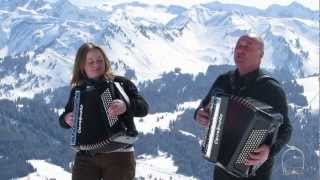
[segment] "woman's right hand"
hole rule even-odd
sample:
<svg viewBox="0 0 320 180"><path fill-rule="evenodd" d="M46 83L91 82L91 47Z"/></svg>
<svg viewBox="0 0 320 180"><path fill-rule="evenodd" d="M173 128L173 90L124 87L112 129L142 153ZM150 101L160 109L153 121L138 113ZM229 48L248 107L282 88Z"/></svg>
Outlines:
<svg viewBox="0 0 320 180"><path fill-rule="evenodd" d="M71 128L73 124L73 113L71 112L69 113L67 113L64 118L65 121Z"/></svg>

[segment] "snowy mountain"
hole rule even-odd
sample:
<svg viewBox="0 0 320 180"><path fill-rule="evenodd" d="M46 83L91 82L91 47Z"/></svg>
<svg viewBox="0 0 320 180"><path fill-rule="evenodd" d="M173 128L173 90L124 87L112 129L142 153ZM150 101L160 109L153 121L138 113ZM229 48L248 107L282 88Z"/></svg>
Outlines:
<svg viewBox="0 0 320 180"><path fill-rule="evenodd" d="M159 78L162 73L172 71L177 67L186 73L196 74L200 72L204 72L209 64L233 64L233 51L234 45L240 34L251 32L259 34L265 39L266 49L263 66L271 71L275 69L285 69L300 78L317 73L319 68L319 51L318 44L319 40L318 31L319 27L318 20L312 17L318 13L305 8L295 3L285 7L270 7L270 11L235 5L225 5L217 2L192 6L188 9L177 6L151 5L139 3L125 3L112 6L102 5L97 8L80 8L64 0L60 0L53 3L42 0L27 0L23 1L3 1L0 10L0 34L0 72L7 70L10 59L15 59L20 62L19 69L1 73L0 90L0 97L12 99L19 97L32 97L37 93L50 89L67 85L70 79L74 56L78 47L84 42L91 41L103 46L113 63L115 71L123 74L132 69L137 82ZM279 11L297 12L290 15L275 13Z"/></svg>
<svg viewBox="0 0 320 180"><path fill-rule="evenodd" d="M315 11L311 11L311 10L298 3L294 2L287 6L287 7L285 6L273 5L266 9L265 11L270 15L276 17L293 17L305 19L315 20L319 20L319 13Z"/></svg>
<svg viewBox="0 0 320 180"><path fill-rule="evenodd" d="M315 20L319 20L319 14L317 11L313 11L296 2L293 2L287 6L284 6L276 4L270 6L266 9L263 10L252 7L245 6L237 4L225 4L218 2L212 2L204 5L212 10L219 11L224 11L233 12L231 11L241 12L247 15L258 16L272 17L285 18L297 18Z"/></svg>
<svg viewBox="0 0 320 180"><path fill-rule="evenodd" d="M204 131L193 122L193 113L200 100L207 92L211 84L218 75L233 68L233 48L239 36L245 33L258 33L265 41L265 55L263 61L263 68L278 79L284 87L288 97L290 117L295 130L290 144L299 147L305 153L306 161L305 175L299 179L313 178L317 177L319 166L317 159L319 130L319 54L319 11L313 11L297 3L293 3L287 6L274 5L264 10L237 4L226 4L215 2L199 4L189 7L175 5L142 3L141 1L112 4L102 4L97 7L79 7L65 0L0 0L0 136L0 143L7 145L0 147L0 177L6 179L17 178L28 179L70 179L70 163L74 154L68 147L70 132L60 128L57 121L69 92L69 82L75 54L77 49L82 43L90 41L102 46L111 60L115 72L130 78L136 83L150 105L150 115L135 120L141 136L135 147L137 162L137 179L212 179L212 165L203 159L199 147ZM286 180L293 177L282 176L280 155L274 169L274 180ZM48 166L55 171L47 171Z"/></svg>

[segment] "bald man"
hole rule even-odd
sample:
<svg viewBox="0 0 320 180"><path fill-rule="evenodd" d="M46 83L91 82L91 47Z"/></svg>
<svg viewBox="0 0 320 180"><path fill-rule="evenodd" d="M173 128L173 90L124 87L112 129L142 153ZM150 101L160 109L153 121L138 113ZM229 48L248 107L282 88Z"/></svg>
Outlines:
<svg viewBox="0 0 320 180"><path fill-rule="evenodd" d="M237 42L234 53L234 61L236 65L236 69L228 72L219 76L214 83L205 98L201 102L198 108L196 109L194 117L197 122L203 127L207 127L209 123L207 106L208 106L210 99L217 91L242 97L250 97L270 105L278 112L282 114L284 118L284 122L280 127L275 143L271 146L270 144L263 144L254 151L250 153L249 157L246 162L247 165L262 165L257 171L255 176L247 178L237 178L227 173L219 167L215 167L214 178L216 180L270 180L272 171L273 158L289 140L291 136L292 127L288 117L288 107L285 93L278 82L272 78L266 78L262 81L258 81L265 74L261 71L260 66L264 51L264 44L261 38L254 35L247 34L242 36L241 36Z"/></svg>

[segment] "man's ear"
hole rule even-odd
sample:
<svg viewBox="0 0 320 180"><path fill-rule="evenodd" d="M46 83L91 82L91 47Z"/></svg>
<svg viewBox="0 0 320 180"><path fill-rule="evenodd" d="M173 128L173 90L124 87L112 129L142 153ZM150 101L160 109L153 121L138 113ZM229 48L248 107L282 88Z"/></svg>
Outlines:
<svg viewBox="0 0 320 180"><path fill-rule="evenodd" d="M264 51L263 50L259 50L261 51L260 56L261 59L264 55Z"/></svg>

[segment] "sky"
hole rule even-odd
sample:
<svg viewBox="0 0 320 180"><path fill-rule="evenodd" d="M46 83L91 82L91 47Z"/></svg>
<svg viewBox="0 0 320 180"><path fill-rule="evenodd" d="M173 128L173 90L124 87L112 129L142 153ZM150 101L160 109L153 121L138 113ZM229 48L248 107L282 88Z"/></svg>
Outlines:
<svg viewBox="0 0 320 180"><path fill-rule="evenodd" d="M180 5L185 7L189 7L193 5L201 3L205 3L215 1L219 1L223 3L229 3L238 4L256 7L261 9L265 9L272 4L287 5L293 2L297 2L313 10L318 10L319 12L319 0L267 0L269 1L261 0L209 0L196 0L198 1L192 0L89 0L91 1L83 0L68 0L71 2L78 5L83 6L95 6L103 3L106 4L111 4L109 5L117 4L125 2L130 2L137 1L142 2L148 4L155 4L172 5L172 4L176 5Z"/></svg>

